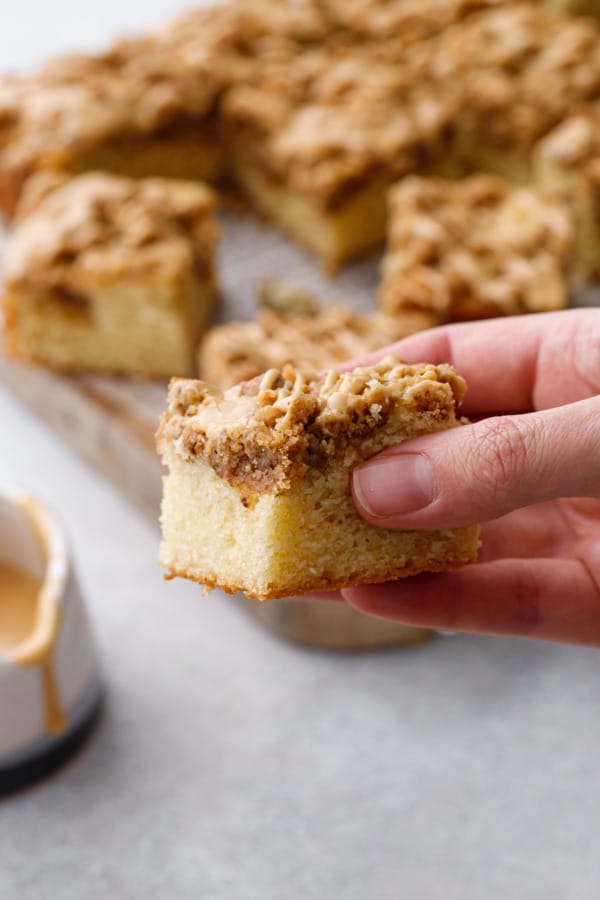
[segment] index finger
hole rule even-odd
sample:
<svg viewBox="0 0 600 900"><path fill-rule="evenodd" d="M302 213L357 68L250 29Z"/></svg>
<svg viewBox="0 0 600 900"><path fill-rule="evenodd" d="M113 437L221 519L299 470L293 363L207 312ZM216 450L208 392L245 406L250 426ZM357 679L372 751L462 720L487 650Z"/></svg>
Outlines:
<svg viewBox="0 0 600 900"><path fill-rule="evenodd" d="M358 363L371 364L392 352L408 363L451 363L466 380L469 388L463 405L464 413L471 414L518 413L553 407L592 396L600 391L600 309L578 309L559 312L536 314L449 325L415 333L383 350L362 358Z"/></svg>
<svg viewBox="0 0 600 900"><path fill-rule="evenodd" d="M517 635L600 647L600 595L598 587L584 563L577 559L531 559L506 559L469 565L452 572L419 575L394 582L343 589L342 594L345 600L360 611L411 626L496 635Z"/></svg>

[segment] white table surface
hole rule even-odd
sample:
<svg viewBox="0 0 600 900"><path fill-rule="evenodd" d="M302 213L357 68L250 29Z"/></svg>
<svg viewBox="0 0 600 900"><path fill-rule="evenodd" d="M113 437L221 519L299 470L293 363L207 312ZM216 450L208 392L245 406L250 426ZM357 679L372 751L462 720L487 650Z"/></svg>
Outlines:
<svg viewBox="0 0 600 900"><path fill-rule="evenodd" d="M106 714L93 742L53 779L0 805L0 900L143 900L297 900L508 900L596 900L600 894L600 659L595 651L525 641L459 637L438 640L415 650L359 654L331 654L300 649L277 639L230 601L215 595L202 599L196 586L179 581L164 583L156 564L157 534L115 492L0 386L0 482L22 484L54 506L67 526L104 661L108 693ZM26 66L57 50L96 46L121 28L153 22L178 5L164 0L86 4L78 0L21 0L0 12L0 59L4 68Z"/></svg>

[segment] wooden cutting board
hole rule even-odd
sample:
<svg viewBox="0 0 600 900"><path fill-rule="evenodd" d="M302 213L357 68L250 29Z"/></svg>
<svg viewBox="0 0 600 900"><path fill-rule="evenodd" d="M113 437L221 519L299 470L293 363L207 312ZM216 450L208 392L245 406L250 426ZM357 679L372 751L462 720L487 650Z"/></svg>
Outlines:
<svg viewBox="0 0 600 900"><path fill-rule="evenodd" d="M87 376L69 377L16 362L0 356L0 379L79 453L110 481L152 521L157 522L161 491L161 464L155 450L153 437L166 394L166 385L139 385L122 380Z"/></svg>

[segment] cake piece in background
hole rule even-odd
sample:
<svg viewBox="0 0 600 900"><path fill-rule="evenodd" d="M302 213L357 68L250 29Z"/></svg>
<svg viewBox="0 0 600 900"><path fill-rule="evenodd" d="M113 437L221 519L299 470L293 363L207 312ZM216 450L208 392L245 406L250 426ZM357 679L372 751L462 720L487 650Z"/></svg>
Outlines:
<svg viewBox="0 0 600 900"><path fill-rule="evenodd" d="M212 327L203 336L198 355L199 376L209 383L225 388L258 375L271 368L280 368L291 362L305 373L314 373L385 347L413 332L437 325L435 315L423 311L411 310L391 316L378 311L360 315L340 303L329 306L321 306L314 295L288 282L268 278L261 286L260 297L262 306L251 321L234 321Z"/></svg>
<svg viewBox="0 0 600 900"><path fill-rule="evenodd" d="M0 83L0 207L8 217L12 216L27 178L39 170L53 169L75 174L98 169L133 177L160 176L213 181L223 169L224 159L219 128L213 113L220 85L214 75L179 52L176 42L150 35L144 38L121 41L101 55L80 55L56 59L31 75L4 79Z"/></svg>
<svg viewBox="0 0 600 900"><path fill-rule="evenodd" d="M386 189L395 181L412 174L458 178L477 171L491 172L517 184L531 180L533 150L537 141L579 105L600 96L600 40L597 22L560 16L539 3L428 3L423 5L383 2L320 3L346 31L344 39L306 50L299 63L281 54L256 67L246 81L231 86L222 108L232 136L232 169L235 178L257 209L314 253L328 270L374 249L384 240L386 225Z"/></svg>
<svg viewBox="0 0 600 900"><path fill-rule="evenodd" d="M197 380L172 380L168 405L157 436L157 446L169 471L163 486L161 563L172 576L179 575L230 593L242 591L250 598L269 599L362 583L375 583L411 575L452 569L475 559L479 532L476 526L430 532L379 529L363 520L355 509L350 490L352 468L385 448L425 433L443 430L461 424L455 415L465 389L464 382L449 365L406 366L391 356L375 365L340 374L331 370L323 377L307 378L291 366L269 371L224 392Z"/></svg>
<svg viewBox="0 0 600 900"><path fill-rule="evenodd" d="M65 370L77 369L147 377L191 374L199 334L209 319L215 305L216 287L213 260L217 229L213 216L215 201L212 191L199 183L158 179L133 180L103 173L90 173L72 178L42 172L29 182L18 210L16 228L7 245L4 264L5 294L3 301L7 350L17 357Z"/></svg>
<svg viewBox="0 0 600 900"><path fill-rule="evenodd" d="M600 106L594 106L575 113L563 122L538 144L535 156L535 175L540 184L553 190L572 206L576 223L576 244L573 268L573 280L577 288L600 277Z"/></svg>
<svg viewBox="0 0 600 900"><path fill-rule="evenodd" d="M442 81L456 81L462 86L463 95L456 125L454 152L470 172L482 171L502 176L513 182L526 183L531 179L531 156L536 142L578 106L600 95L600 42L597 22L580 17L564 17L547 8L544 3L500 2L493 8L474 13L463 22L450 26L433 39L428 49L432 76Z"/></svg>
<svg viewBox="0 0 600 900"><path fill-rule="evenodd" d="M477 175L456 182L412 176L394 185L389 195L389 215L388 244L382 266L381 307L388 315L410 309L427 310L448 321L560 309L566 305L568 298L568 274L574 243L574 222L568 206L543 188L513 186L496 176Z"/></svg>
<svg viewBox="0 0 600 900"><path fill-rule="evenodd" d="M0 208L11 217L26 179L38 170L57 169L72 174L100 170L132 177L160 176L213 182L227 171L228 149L220 112L221 97L230 84L247 79L262 54L277 54L279 46L296 55L311 41L324 40L324 18L307 4L283 4L269 0L229 0L223 3L184 12L142 36L118 41L102 53L75 55L56 59L31 74L0 80Z"/></svg>
<svg viewBox="0 0 600 900"><path fill-rule="evenodd" d="M247 81L231 87L222 107L231 137L231 165L234 178L255 208L313 253L327 270L334 271L341 263L368 254L384 243L386 222L385 191L393 181L410 172L435 170L442 160L449 166L448 137L455 121L461 89L456 83L429 82L422 74L424 50L413 58L401 32L388 46L372 45L348 34L338 42L307 48L298 58L297 47L268 60L254 70Z"/></svg>

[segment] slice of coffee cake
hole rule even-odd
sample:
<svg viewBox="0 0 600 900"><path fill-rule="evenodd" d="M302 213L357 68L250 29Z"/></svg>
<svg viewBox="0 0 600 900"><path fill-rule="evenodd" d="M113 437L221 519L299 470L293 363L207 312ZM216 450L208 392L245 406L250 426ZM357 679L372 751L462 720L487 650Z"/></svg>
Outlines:
<svg viewBox="0 0 600 900"><path fill-rule="evenodd" d="M362 583L375 583L428 571L452 569L474 559L478 544L478 526L430 532L381 530L359 517L351 498L350 473L358 463L388 447L418 435L457 426L456 410L465 390L464 382L449 365L406 366L391 356L377 364L342 374L331 371L321 378L307 378L291 366L270 370L225 392L194 380L172 380L168 404L156 440L169 472L165 479L162 512L163 541L159 561L170 572L231 593L241 591L251 598L268 599Z"/></svg>
<svg viewBox="0 0 600 900"><path fill-rule="evenodd" d="M6 291L3 303L8 351L16 356L61 369L78 369L153 377L191 374L198 337L214 306L216 296L213 257L217 231L213 216L214 200L211 190L200 184L162 179L134 180L96 172L72 178L42 172L29 181L19 208L17 227L7 246L5 264Z"/></svg>
<svg viewBox="0 0 600 900"><path fill-rule="evenodd" d="M380 295L382 310L390 314L409 309L428 310L449 321L561 309L566 305L568 297L568 271L572 256L575 231L573 217L567 204L544 189L515 186L496 176L476 175L456 182L412 176L401 181L389 193L390 222Z"/></svg>
<svg viewBox="0 0 600 900"><path fill-rule="evenodd" d="M31 75L0 80L0 208L11 218L28 177L42 170L57 170L73 174L101 170L131 177L161 176L214 181L224 167L221 134L213 112L219 85L207 66L195 66L176 43L152 36L121 41L100 55L75 55L56 59Z"/></svg>

